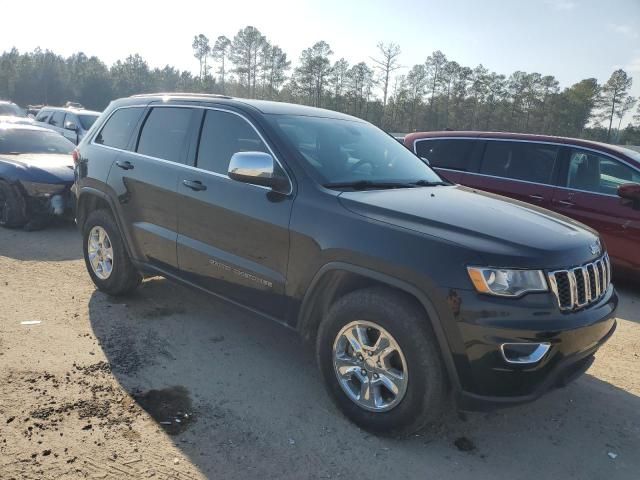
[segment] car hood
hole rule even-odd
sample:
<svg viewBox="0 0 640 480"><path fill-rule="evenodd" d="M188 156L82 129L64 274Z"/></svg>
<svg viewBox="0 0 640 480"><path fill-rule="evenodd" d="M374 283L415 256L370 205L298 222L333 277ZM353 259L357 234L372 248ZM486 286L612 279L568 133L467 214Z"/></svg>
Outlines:
<svg viewBox="0 0 640 480"><path fill-rule="evenodd" d="M71 154L22 154L18 155L0 155L0 159L6 162L12 163L24 169L29 181L48 183L71 183L74 179L73 160Z"/></svg>
<svg viewBox="0 0 640 480"><path fill-rule="evenodd" d="M461 186L441 186L434 187L342 192L338 198L345 208L359 215L442 239L471 249L490 266L522 268L557 268L576 265L590 261L599 255L591 253L591 247L598 242L598 234L588 227L561 215L511 199Z"/></svg>

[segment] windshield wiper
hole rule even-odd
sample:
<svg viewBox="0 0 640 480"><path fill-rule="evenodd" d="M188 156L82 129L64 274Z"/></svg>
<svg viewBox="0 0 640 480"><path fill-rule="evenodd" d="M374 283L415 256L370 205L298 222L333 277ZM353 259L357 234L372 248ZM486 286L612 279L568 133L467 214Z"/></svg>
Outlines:
<svg viewBox="0 0 640 480"><path fill-rule="evenodd" d="M8 152L4 152L0 153L0 155L20 155L23 153L21 152L10 151Z"/></svg>
<svg viewBox="0 0 640 480"><path fill-rule="evenodd" d="M411 182L411 185L418 186L444 186L449 185L447 182L439 181L417 180L419 181Z"/></svg>
<svg viewBox="0 0 640 480"><path fill-rule="evenodd" d="M339 182L327 183L323 185L326 188L352 188L355 190L378 189L408 188L413 188L419 186L414 183L380 181L362 180L347 182Z"/></svg>

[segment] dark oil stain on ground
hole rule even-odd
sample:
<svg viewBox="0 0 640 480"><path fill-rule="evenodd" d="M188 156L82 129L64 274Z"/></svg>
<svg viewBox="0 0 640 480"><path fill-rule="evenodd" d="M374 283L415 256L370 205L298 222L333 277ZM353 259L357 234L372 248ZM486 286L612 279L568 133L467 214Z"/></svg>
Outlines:
<svg viewBox="0 0 640 480"><path fill-rule="evenodd" d="M169 435L176 435L181 433L187 429L191 423L195 421L195 416L188 390L182 386L175 386L159 390L151 390L133 395L135 400L154 420L158 422Z"/></svg>

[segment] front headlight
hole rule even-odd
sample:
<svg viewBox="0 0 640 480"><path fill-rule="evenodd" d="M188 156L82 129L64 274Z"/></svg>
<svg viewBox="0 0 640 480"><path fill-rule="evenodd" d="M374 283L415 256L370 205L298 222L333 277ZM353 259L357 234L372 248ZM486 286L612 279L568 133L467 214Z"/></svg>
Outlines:
<svg viewBox="0 0 640 480"><path fill-rule="evenodd" d="M61 192L65 189L66 184L51 184L34 182L26 181L21 181L22 184L26 191L29 196L48 197Z"/></svg>
<svg viewBox="0 0 640 480"><path fill-rule="evenodd" d="M523 270L477 267L468 267L468 272L473 284L478 292L499 296L512 297L517 297L527 293L548 291L548 284L542 271L538 270Z"/></svg>

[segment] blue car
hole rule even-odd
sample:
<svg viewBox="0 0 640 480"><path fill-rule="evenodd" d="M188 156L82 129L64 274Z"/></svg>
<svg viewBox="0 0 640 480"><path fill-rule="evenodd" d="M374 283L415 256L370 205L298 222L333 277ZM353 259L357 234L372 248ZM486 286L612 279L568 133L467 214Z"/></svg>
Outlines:
<svg viewBox="0 0 640 480"><path fill-rule="evenodd" d="M52 216L61 216L70 212L72 205L70 189L74 179L72 152L76 145L53 131L34 126L11 123L0 123L0 226L10 228L23 227L29 231L44 227Z"/></svg>

